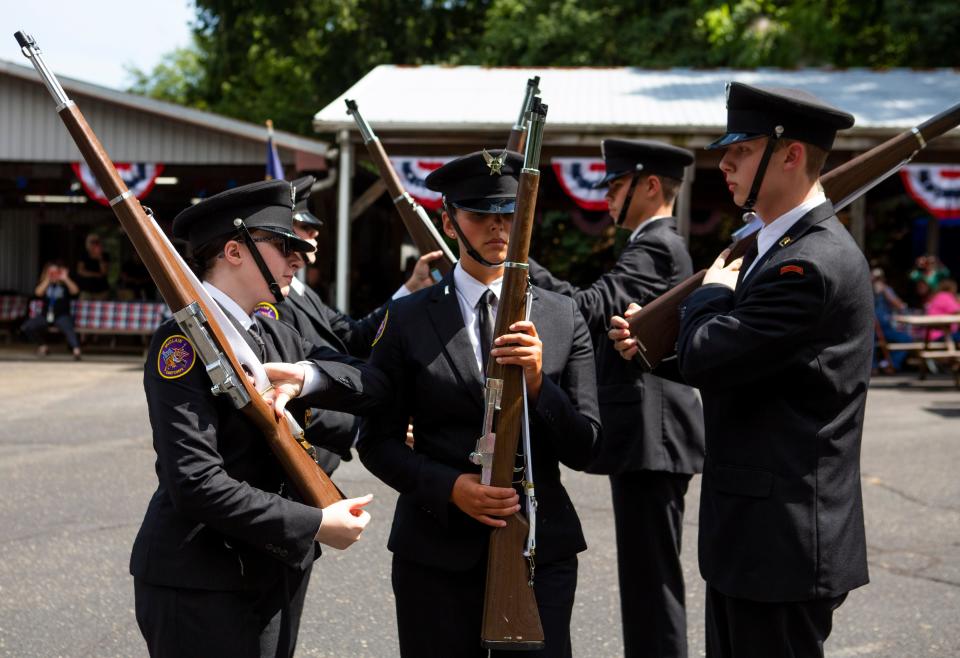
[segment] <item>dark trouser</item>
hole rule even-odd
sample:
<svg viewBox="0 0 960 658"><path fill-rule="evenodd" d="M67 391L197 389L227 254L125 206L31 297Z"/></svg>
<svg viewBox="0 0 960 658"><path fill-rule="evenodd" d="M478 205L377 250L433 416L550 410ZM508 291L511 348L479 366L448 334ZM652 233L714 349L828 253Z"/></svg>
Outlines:
<svg viewBox="0 0 960 658"><path fill-rule="evenodd" d="M32 341L39 344L45 344L48 324L43 316L39 315L25 321L21 329L28 337ZM74 327L73 318L68 314L56 316L53 323L61 332L64 336L66 341L71 348L75 348L79 347L79 342Z"/></svg>
<svg viewBox="0 0 960 658"><path fill-rule="evenodd" d="M309 569L301 573L288 570L287 575L267 591L211 591L164 587L146 584L136 578L134 582L136 618L152 658L171 657L291 658L294 653L310 573Z"/></svg>
<svg viewBox="0 0 960 658"><path fill-rule="evenodd" d="M706 654L708 658L824 658L823 644L831 632L833 612L845 601L846 593L838 597L795 602L758 602L726 596L708 585L706 595Z"/></svg>
<svg viewBox="0 0 960 658"><path fill-rule="evenodd" d="M684 498L692 475L652 471L637 471L610 476L615 520L624 650L625 657L687 658L687 647L684 581L680 559Z"/></svg>
<svg viewBox="0 0 960 658"><path fill-rule="evenodd" d="M401 657L410 658L456 658L485 657L489 654L480 645L486 566L486 559L472 569L462 572L450 572L410 562L394 555L392 575L393 589L395 594ZM577 557L559 562L535 565L535 591L546 643L542 651L490 651L490 657L503 658L511 656L563 658L571 656L570 623L577 579Z"/></svg>

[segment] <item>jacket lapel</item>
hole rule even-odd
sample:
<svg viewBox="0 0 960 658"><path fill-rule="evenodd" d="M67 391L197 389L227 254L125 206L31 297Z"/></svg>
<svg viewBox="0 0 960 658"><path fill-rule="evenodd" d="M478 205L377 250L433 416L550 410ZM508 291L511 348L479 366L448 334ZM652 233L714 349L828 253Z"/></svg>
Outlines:
<svg viewBox="0 0 960 658"><path fill-rule="evenodd" d="M445 356L450 363L461 385L468 390L470 396L478 405L482 407L483 384L472 346L465 327L451 272L431 288L431 297L427 309L428 315L440 342Z"/></svg>
<svg viewBox="0 0 960 658"><path fill-rule="evenodd" d="M744 292L756 278L759 271L764 268L770 259L781 250L798 240L815 225L835 215L835 211L831 201L827 201L811 209L804 215L775 243L760 257L747 276L737 283L736 297L740 298Z"/></svg>
<svg viewBox="0 0 960 658"><path fill-rule="evenodd" d="M347 353L346 347L342 340L336 335L319 306L310 297L306 290L302 294L291 288L288 298L289 302L303 312L319 335L334 349L342 353Z"/></svg>

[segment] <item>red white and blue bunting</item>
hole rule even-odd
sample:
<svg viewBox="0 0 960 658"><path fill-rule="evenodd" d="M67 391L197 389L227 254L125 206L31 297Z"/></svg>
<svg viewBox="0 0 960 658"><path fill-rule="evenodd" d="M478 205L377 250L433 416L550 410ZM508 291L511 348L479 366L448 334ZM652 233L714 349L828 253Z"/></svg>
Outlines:
<svg viewBox="0 0 960 658"><path fill-rule="evenodd" d="M606 169L602 158L554 157L551 161L555 174L560 185L567 195L571 197L580 208L591 211L607 211L607 204L605 200L606 189L593 189L592 185L604 177Z"/></svg>
<svg viewBox="0 0 960 658"><path fill-rule="evenodd" d="M420 205L429 210L439 210L442 204L442 195L427 188L424 181L429 174L454 158L443 156L392 156L390 159L405 189Z"/></svg>
<svg viewBox="0 0 960 658"><path fill-rule="evenodd" d="M907 191L912 198L934 216L940 219L960 218L960 165L936 164L905 165L900 174Z"/></svg>
<svg viewBox="0 0 960 658"><path fill-rule="evenodd" d="M115 163L116 168L122 180L137 199L143 199L149 194L164 168L164 164L154 163ZM110 201L104 193L91 170L85 162L81 163L74 162L71 166L89 198L103 205L108 206Z"/></svg>

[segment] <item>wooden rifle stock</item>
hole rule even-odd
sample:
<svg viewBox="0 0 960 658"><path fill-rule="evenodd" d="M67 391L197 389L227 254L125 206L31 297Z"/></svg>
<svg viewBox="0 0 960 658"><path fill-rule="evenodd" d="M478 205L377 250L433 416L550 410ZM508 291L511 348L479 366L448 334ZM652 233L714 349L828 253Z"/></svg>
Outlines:
<svg viewBox="0 0 960 658"><path fill-rule="evenodd" d="M249 401L241 409L261 430L276 457L306 503L321 509L343 498L341 493L294 437L285 418L278 420L274 412L244 375L242 366L212 311L197 288L194 279L182 269L179 258L160 228L125 185L97 137L73 101L69 100L56 78L46 67L34 40L20 31L16 37L24 53L32 62L57 103L57 110L68 131L110 202L114 212L137 251L168 306L175 313L191 305L198 306L206 319L204 327L233 370L232 385L243 388Z"/></svg>
<svg viewBox="0 0 960 658"><path fill-rule="evenodd" d="M516 513L504 518L507 527L493 529L490 535L481 641L484 648L508 650L541 648L545 642L532 581L532 572L523 553L529 526L525 517ZM530 124L524 166L519 179L516 208L512 225L494 336L508 335L511 324L525 319L528 285L527 263L539 183L538 165L543 122L547 108L536 99L532 102ZM501 383L499 411L495 417L493 428L495 439L489 485L499 487L513 487L516 455L524 417L523 372L520 366L504 366L490 358L486 369L487 395Z"/></svg>
<svg viewBox="0 0 960 658"><path fill-rule="evenodd" d="M837 211L845 207L904 166L931 140L960 125L960 103L838 166L822 176L820 181L827 198L833 201ZM629 319L630 331L638 343L637 361L647 370L653 370L665 358L675 351L680 325L679 308L684 299L700 286L706 273L704 268L645 306ZM731 244L728 263L745 254L756 239L756 231Z"/></svg>
<svg viewBox="0 0 960 658"><path fill-rule="evenodd" d="M431 263L431 273L435 282L451 271L457 259L436 228L424 209L405 190L381 142L367 122L361 117L356 101L346 100L347 111L356 122L369 155L384 182L393 201L410 236L421 255L438 250L443 251L443 256Z"/></svg>
<svg viewBox="0 0 960 658"><path fill-rule="evenodd" d="M534 99L539 92L539 87L540 77L536 76L527 80L524 98L519 116L516 122L511 129L506 147L506 150L517 152L521 152L524 147L525 125L526 118L531 109Z"/></svg>

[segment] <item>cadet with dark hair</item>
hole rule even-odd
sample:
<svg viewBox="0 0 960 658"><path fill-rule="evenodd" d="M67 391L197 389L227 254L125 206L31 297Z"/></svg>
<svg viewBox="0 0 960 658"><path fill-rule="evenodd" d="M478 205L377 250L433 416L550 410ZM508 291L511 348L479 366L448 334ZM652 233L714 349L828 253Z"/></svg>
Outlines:
<svg viewBox="0 0 960 658"><path fill-rule="evenodd" d="M593 355L586 324L571 299L534 288L530 320L516 323L491 347L522 160L519 154L503 151L481 152L455 159L427 176L427 187L444 194L443 232L457 239L461 258L450 274L435 285L391 303L369 360L386 374L398 392L392 408L364 419L357 448L362 461L375 475L400 492L388 546L393 553L392 579L402 657L488 656L480 643L489 530L520 509L517 490L480 484L480 468L469 461L482 430L485 362L490 358L523 368L529 399L532 461L537 498L535 589L546 645L537 655L561 657L571 655L570 625L577 576L577 554L586 548L580 522L560 478L559 463L582 470L591 460L599 430ZM405 443L408 419L412 418L415 438L412 450Z"/></svg>
<svg viewBox="0 0 960 658"><path fill-rule="evenodd" d="M137 619L152 656L293 656L305 593L319 542L342 550L355 542L370 518L362 509L371 497L341 501L321 510L297 502L297 494L257 427L227 400L216 396L193 345L171 319L156 331L145 364L144 384L157 459L158 487L149 505L131 554ZM180 213L174 220L174 236L189 242L193 265L207 291L261 361L283 362L265 366L280 391L276 398L299 395L289 406L302 424L304 407L317 406L360 414L388 398L385 378L357 360L326 348L310 346L288 325L251 315L256 304L289 283L301 261L300 254L313 248L292 232L290 187L285 181L268 181L240 187L214 196Z"/></svg>
<svg viewBox="0 0 960 658"><path fill-rule="evenodd" d="M702 485L699 538L700 571L707 583L707 655L711 657L823 657L823 644L831 630L833 613L851 590L868 582L859 461L865 402L871 368L874 327L871 281L866 261L819 186L818 176L838 130L853 126L853 117L800 90L758 88L732 82L728 88L727 133L709 147L726 149L719 165L735 203L758 215L763 224L753 248L743 257L725 266L726 252L709 268L702 286L683 302L678 349L680 375L702 392L706 427L706 456ZM615 319L611 337L622 338L623 319ZM628 358L634 348L629 339L617 345Z"/></svg>
<svg viewBox="0 0 960 658"><path fill-rule="evenodd" d="M593 339L598 371L598 394L603 430L599 454L588 470L610 476L616 532L623 636L625 657L685 657L687 653L684 578L680 561L684 499L692 475L701 471L703 456L703 423L701 406L694 389L645 372L636 364L621 360L606 337L609 317L623 312L633 300L645 305L692 274L691 260L671 212L686 168L695 161L690 151L654 141L608 139L601 144L607 173L596 187L610 185L606 196L611 217L618 228L632 232L614 267L590 285L581 288L558 279L531 258L530 275L535 285L572 297L585 317Z"/></svg>

